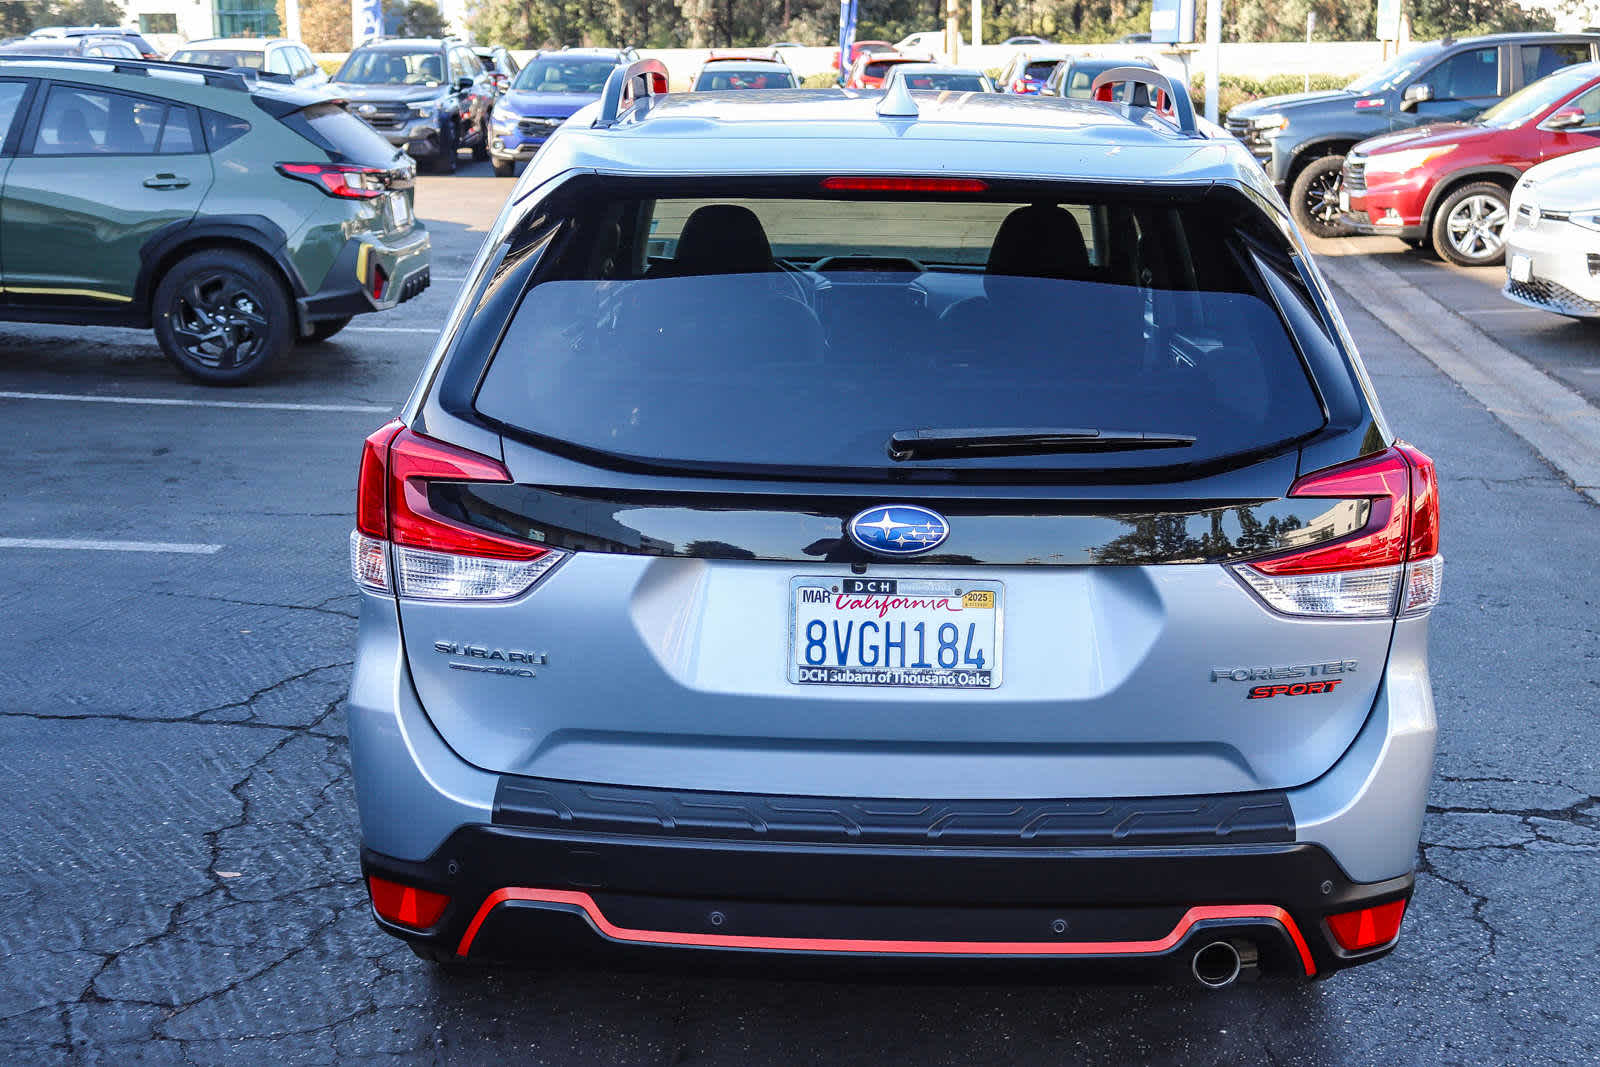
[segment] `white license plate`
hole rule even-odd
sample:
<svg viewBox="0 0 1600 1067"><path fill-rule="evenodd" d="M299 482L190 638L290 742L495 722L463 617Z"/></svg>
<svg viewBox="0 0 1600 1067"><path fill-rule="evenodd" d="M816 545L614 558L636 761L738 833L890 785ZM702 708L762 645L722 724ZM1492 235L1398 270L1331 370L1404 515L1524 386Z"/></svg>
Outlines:
<svg viewBox="0 0 1600 1067"><path fill-rule="evenodd" d="M1341 190L1338 195L1338 203L1340 210L1348 212L1350 209L1350 196L1347 190Z"/></svg>
<svg viewBox="0 0 1600 1067"><path fill-rule="evenodd" d="M1532 276L1531 267L1531 260L1529 256L1521 254L1514 254L1510 256L1508 269L1511 280L1524 283L1531 281Z"/></svg>
<svg viewBox="0 0 1600 1067"><path fill-rule="evenodd" d="M791 581L789 680L797 684L847 685L991 690L1000 684L1004 588L1000 582L929 579L875 579L852 577L794 577Z"/></svg>
<svg viewBox="0 0 1600 1067"><path fill-rule="evenodd" d="M395 192L388 195L387 202L387 207L391 228L402 229L409 225L412 220L410 206L403 193Z"/></svg>

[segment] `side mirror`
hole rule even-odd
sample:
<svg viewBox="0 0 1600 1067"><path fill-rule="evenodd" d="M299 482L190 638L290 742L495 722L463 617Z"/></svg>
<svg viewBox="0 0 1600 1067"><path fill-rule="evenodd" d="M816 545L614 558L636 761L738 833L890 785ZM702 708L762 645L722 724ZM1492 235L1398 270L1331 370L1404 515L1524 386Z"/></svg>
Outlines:
<svg viewBox="0 0 1600 1067"><path fill-rule="evenodd" d="M463 77L458 80L457 87L461 92L470 91L474 86L474 79L469 77Z"/></svg>
<svg viewBox="0 0 1600 1067"><path fill-rule="evenodd" d="M1416 83L1409 86L1403 91L1401 103L1401 111L1414 111L1416 105L1423 102L1434 100L1434 92L1430 84L1424 83Z"/></svg>
<svg viewBox="0 0 1600 1067"><path fill-rule="evenodd" d="M1569 129L1586 125L1588 118L1584 110L1578 107L1567 107L1556 111L1546 119L1542 125L1544 129L1553 131Z"/></svg>

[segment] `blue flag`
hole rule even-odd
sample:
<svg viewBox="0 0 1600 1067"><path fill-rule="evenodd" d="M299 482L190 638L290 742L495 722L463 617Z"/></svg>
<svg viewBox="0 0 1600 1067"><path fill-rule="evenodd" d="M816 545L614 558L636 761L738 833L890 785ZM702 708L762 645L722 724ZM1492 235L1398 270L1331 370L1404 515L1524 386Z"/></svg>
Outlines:
<svg viewBox="0 0 1600 1067"><path fill-rule="evenodd" d="M858 9L858 0L840 0L839 55L839 81L841 85L849 75L850 59L856 32Z"/></svg>

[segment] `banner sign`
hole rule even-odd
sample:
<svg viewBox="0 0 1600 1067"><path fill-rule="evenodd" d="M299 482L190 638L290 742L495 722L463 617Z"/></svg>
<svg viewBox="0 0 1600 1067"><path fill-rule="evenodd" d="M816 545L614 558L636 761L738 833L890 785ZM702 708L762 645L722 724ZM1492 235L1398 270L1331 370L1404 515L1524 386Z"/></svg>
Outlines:
<svg viewBox="0 0 1600 1067"><path fill-rule="evenodd" d="M382 0L351 0L352 45L358 46L368 39L382 36L384 31L382 4Z"/></svg>
<svg viewBox="0 0 1600 1067"><path fill-rule="evenodd" d="M850 58L856 33L858 10L858 0L840 0L839 45L839 79L841 83L849 76Z"/></svg>
<svg viewBox="0 0 1600 1067"><path fill-rule="evenodd" d="M1400 0L1377 0L1376 15L1376 36L1379 41L1399 41L1402 6Z"/></svg>

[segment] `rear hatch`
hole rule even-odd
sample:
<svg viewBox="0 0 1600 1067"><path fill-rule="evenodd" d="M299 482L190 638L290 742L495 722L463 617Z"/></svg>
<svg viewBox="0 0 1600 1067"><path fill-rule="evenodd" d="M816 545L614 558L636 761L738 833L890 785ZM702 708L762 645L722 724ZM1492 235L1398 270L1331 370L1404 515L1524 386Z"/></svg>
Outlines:
<svg viewBox="0 0 1600 1067"><path fill-rule="evenodd" d="M1241 194L1225 189L1100 190L1044 184L862 180L650 183L598 178L569 182L510 237L457 348L435 386L438 405L501 435L504 466L420 458L404 491L417 513L536 554L537 584L505 600L456 600L458 586L417 584L399 603L413 681L432 722L465 760L496 771L586 782L806 795L1000 798L1218 793L1292 787L1320 776L1348 746L1372 709L1392 632L1393 599L1294 617L1269 608L1238 561L1313 553L1384 526L1392 504L1338 484L1313 496L1291 495L1308 444L1321 456L1382 449L1356 375L1326 330L1281 231Z"/></svg>

